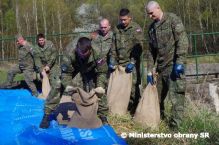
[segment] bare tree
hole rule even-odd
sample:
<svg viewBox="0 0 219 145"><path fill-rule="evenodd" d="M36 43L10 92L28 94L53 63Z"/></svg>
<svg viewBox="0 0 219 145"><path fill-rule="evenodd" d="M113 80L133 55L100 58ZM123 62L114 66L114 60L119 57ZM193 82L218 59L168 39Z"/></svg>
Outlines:
<svg viewBox="0 0 219 145"><path fill-rule="evenodd" d="M4 42L3 37L4 33L3 24L3 13L1 7L2 7L0 2L0 10L1 24L1 40L2 38L1 43L1 51L2 57L1 57L4 62L5 49L4 51Z"/></svg>
<svg viewBox="0 0 219 145"><path fill-rule="evenodd" d="M18 33L21 33L21 29L19 15L19 0L16 0L16 21L17 29Z"/></svg>
<svg viewBox="0 0 219 145"><path fill-rule="evenodd" d="M47 24L46 17L45 4L45 0L42 0L41 2L41 6L43 18L44 28L44 32L46 36L47 34Z"/></svg>
<svg viewBox="0 0 219 145"><path fill-rule="evenodd" d="M37 4L36 0L33 0L33 15L35 18L35 24L36 32L38 35L39 30L38 32L38 17L37 8Z"/></svg>

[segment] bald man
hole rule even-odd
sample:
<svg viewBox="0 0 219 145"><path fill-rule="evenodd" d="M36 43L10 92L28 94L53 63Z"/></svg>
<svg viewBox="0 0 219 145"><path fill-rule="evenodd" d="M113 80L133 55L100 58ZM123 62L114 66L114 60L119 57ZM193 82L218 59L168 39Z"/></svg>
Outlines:
<svg viewBox="0 0 219 145"><path fill-rule="evenodd" d="M109 78L108 67L109 62L108 61L109 50L110 50L113 44L113 32L111 31L111 27L110 23L108 19L104 18L105 19L100 20L99 27L99 29L91 34L92 44L92 46L96 51L101 59L98 61L100 66L100 73L107 75L106 77ZM108 123L107 118L108 112L108 108L106 94L104 94L100 99L98 110L98 115L102 121L104 123ZM107 80L105 78L101 78L99 79L105 80L105 88L107 88L107 84L108 84ZM101 76L103 76L102 74Z"/></svg>
<svg viewBox="0 0 219 145"><path fill-rule="evenodd" d="M149 28L148 32L149 36L150 53L148 55L148 62L154 62L152 63L148 63L148 69L149 73L154 75L158 74L158 78L157 83L158 93L160 100L160 104L161 118L165 118L164 111L164 100L168 94L172 104L172 111L171 117L169 123L170 127L174 128L179 126L182 120L184 107L185 89L185 78L184 71L185 73L186 54L188 50L188 40L186 32L181 20L179 17L172 13L163 12L159 4L155 1L149 1L145 8L148 15L153 21ZM149 74L147 77L148 83L153 84L153 80Z"/></svg>

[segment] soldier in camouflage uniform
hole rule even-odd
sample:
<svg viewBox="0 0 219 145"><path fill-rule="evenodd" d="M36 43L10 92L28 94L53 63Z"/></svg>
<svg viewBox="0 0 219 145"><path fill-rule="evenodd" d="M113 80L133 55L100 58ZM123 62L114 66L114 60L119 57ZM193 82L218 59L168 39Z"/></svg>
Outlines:
<svg viewBox="0 0 219 145"><path fill-rule="evenodd" d="M121 9L119 19L120 19L120 23L116 26L115 31L115 39L114 46L111 52L110 53L110 62L109 67L110 69L114 69L116 65L120 65L126 67L126 72L129 73L133 73L133 82L131 94L131 99L129 105L129 109L132 115L134 113L138 103L140 97L140 93L139 86L141 84L140 67L140 59L142 54L143 48L143 33L141 27L136 23L132 21L132 18L130 13L128 9Z"/></svg>
<svg viewBox="0 0 219 145"><path fill-rule="evenodd" d="M160 100L161 118L164 118L164 101L168 93L172 104L172 112L170 122L169 122L171 127L178 127L181 122L184 108L185 90L185 80L184 69L186 60L185 56L187 52L188 48L188 38L181 20L175 14L169 13L164 13L161 9L158 3L154 1L150 1L146 7L147 12L150 18L155 21L150 25L148 33L149 33L149 38L150 50L151 54L149 54L148 69L154 75L158 75L157 87ZM149 75L147 80L152 80ZM149 82L153 84L153 81L149 81ZM149 63L153 61L155 63Z"/></svg>
<svg viewBox="0 0 219 145"><path fill-rule="evenodd" d="M35 67L37 73L41 73L44 71L46 72L49 78L50 86L51 84L51 89L46 100L44 111L45 114L50 114L53 110L54 107L52 107L57 105L56 104L52 106L51 103L52 105L51 100L53 100L58 97L59 99L60 93L59 89L60 87L60 76L61 72L59 67L57 63L58 63L57 60L58 54L56 49L51 41L45 39L45 38L44 34L41 34L41 33L37 35L37 46L34 47L34 51ZM40 125L41 128L47 128L48 124L46 124L42 121Z"/></svg>
<svg viewBox="0 0 219 145"><path fill-rule="evenodd" d="M52 42L48 40L46 40L44 34L41 34L41 33L37 35L37 46L34 47L34 51L33 51L35 63L36 71L38 72L42 72L44 69L49 75L50 83L52 83L55 76L55 74L57 71L57 66L56 61L57 55L58 57L57 51Z"/></svg>
<svg viewBox="0 0 219 145"><path fill-rule="evenodd" d="M18 34L16 37L18 48L18 65L14 66L11 70L9 70L7 77L7 86L11 86L13 84L13 80L16 74L21 73L23 73L25 81L30 89L32 93L32 95L37 97L38 95L38 93L35 85L33 81L34 67L34 63L32 53L32 45L28 42L26 41L22 35Z"/></svg>
<svg viewBox="0 0 219 145"><path fill-rule="evenodd" d="M106 63L105 59L98 56L99 52L97 52L92 48L90 39L86 37L81 37L78 41L76 48L77 49L73 49L72 53L65 54L62 59L61 66L62 73L61 76L61 80L59 81L60 85L57 84L55 90L60 91L62 86L64 89L69 85L70 85L73 78L79 73L82 78L83 89L88 92L92 89L96 92L99 97L102 97L105 92L104 83L106 80L106 74L104 74L103 67ZM56 95L56 96L52 98L46 102L47 106L49 106L49 111L47 107L46 110L41 124L42 124L41 128L48 128L49 126L49 115L55 108L58 104L61 98L61 95ZM100 119L104 122L108 120L105 118L107 117L99 115Z"/></svg>
<svg viewBox="0 0 219 145"><path fill-rule="evenodd" d="M99 52L98 57L104 59L105 63L106 62L101 68L103 72L101 73L106 74L106 78L105 80L105 75L103 79L105 81L104 84L104 88L107 88L109 75L108 69L109 59L109 52L113 45L113 32L111 31L111 27L110 23L108 19L104 18L105 19L100 20L99 26L99 30L95 31L96 32L91 33L92 45L94 49L97 49L96 52ZM104 118L108 113L107 97L105 94L99 99L101 99L99 102L98 115L101 117L99 118ZM107 120L105 119L101 119L104 120L107 124Z"/></svg>

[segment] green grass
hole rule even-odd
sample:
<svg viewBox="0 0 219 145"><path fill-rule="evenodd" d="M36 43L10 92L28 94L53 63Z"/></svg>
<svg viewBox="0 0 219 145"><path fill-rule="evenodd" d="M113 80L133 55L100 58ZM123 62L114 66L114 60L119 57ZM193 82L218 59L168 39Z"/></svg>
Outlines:
<svg viewBox="0 0 219 145"><path fill-rule="evenodd" d="M7 70L3 69L5 70L1 69L0 70L0 84L6 82L7 80ZM19 75L16 75L14 79L15 81L19 81L24 80L24 78L22 74L17 74Z"/></svg>
<svg viewBox="0 0 219 145"><path fill-rule="evenodd" d="M219 55L215 55L213 56L203 56L197 57L197 62L200 63L219 63ZM196 63L196 58L194 57L192 58L187 58L187 63Z"/></svg>
<svg viewBox="0 0 219 145"><path fill-rule="evenodd" d="M119 117L110 115L109 120L110 124L113 126L119 136L122 133L136 132L139 133L146 133L155 134L155 133L159 134L163 133L166 134L170 134L173 136L170 138L148 138L144 139L138 138L126 138L128 144L133 145L154 145L152 144L159 145L179 145L183 144L188 145L211 145L219 144L219 116L215 113L210 111L206 108L201 105L199 106L196 105L191 102L187 102L186 105L184 118L180 128L177 130L173 131L170 129L165 121L161 121L159 128L155 130L151 130L150 128L146 128L141 125L134 122L129 114L122 116ZM190 133L191 134L198 134L198 138L197 139L185 138L174 138L173 135L177 135L178 131L182 134ZM167 102L166 106L167 110L167 116L170 116L170 111L171 105ZM209 133L210 138L202 138L200 137L201 133Z"/></svg>

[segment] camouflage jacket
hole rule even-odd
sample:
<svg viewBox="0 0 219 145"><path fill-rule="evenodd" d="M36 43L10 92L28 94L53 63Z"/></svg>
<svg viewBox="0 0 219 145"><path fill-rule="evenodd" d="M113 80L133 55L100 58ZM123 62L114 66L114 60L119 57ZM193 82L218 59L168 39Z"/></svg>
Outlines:
<svg viewBox="0 0 219 145"><path fill-rule="evenodd" d="M35 65L39 67L40 68L47 66L51 67L49 68L51 69L55 64L57 56L57 51L52 42L48 40L47 41L46 39L45 44L43 48L38 46L38 44L35 48L34 46L34 53Z"/></svg>
<svg viewBox="0 0 219 145"><path fill-rule="evenodd" d="M94 49L98 49L99 50L96 50L100 52L100 56L103 57L107 57L110 49L112 48L113 44L113 32L111 31L109 31L107 35L105 37L101 35L99 31L97 31L93 33L96 33L94 38L93 36L92 39L92 47L93 45Z"/></svg>
<svg viewBox="0 0 219 145"><path fill-rule="evenodd" d="M84 88L87 92L91 90L92 88L97 87L105 87L106 75L105 71L103 69L106 64L106 61L99 56L99 52L97 52L93 48L90 56L87 60L83 60L79 57L75 51L75 50L70 54L64 54L64 55L61 62L61 66L63 65L67 66L66 74L71 74L73 78L79 73L82 78Z"/></svg>
<svg viewBox="0 0 219 145"><path fill-rule="evenodd" d="M115 32L114 36L115 36L114 46L111 52L110 53L110 60L116 64L125 64L130 62L134 62L134 64L136 60L140 60L140 56L142 55L143 35L141 27L136 23L134 22L132 22L125 28L124 29L121 25L117 25L116 29L115 27Z"/></svg>
<svg viewBox="0 0 219 145"><path fill-rule="evenodd" d="M181 20L181 19L174 14L170 13L164 13L163 19L161 21L157 22L155 21L150 25L148 33L149 37L150 52L148 55L149 60L148 67L149 72L150 70L151 72L153 68L156 68L158 72L163 70L165 68L172 65L174 63L184 64L186 59L185 58L188 48L188 40L186 32Z"/></svg>
<svg viewBox="0 0 219 145"><path fill-rule="evenodd" d="M18 46L18 58L19 66L23 68L33 68L34 64L34 62L32 54L32 46L28 41L27 44L23 46Z"/></svg>

